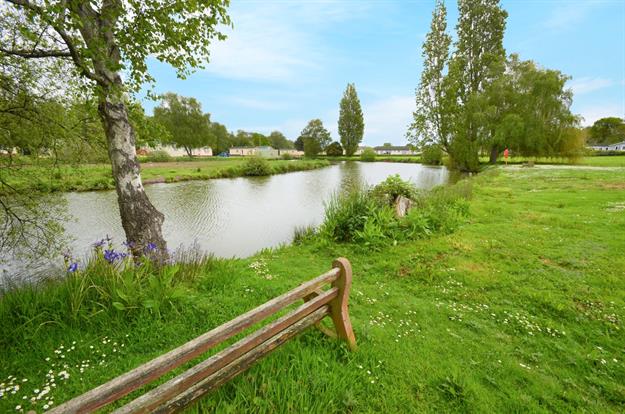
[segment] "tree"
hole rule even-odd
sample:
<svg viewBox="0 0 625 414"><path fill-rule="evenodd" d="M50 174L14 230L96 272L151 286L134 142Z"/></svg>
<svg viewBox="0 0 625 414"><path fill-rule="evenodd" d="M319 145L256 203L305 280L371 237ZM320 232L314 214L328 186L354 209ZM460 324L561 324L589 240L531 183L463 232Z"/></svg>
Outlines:
<svg viewBox="0 0 625 414"><path fill-rule="evenodd" d="M445 96L444 71L449 59L449 50L452 38L447 34L446 9L443 0L437 0L432 16L430 31L427 35L422 47L423 68L419 85L416 91L416 110L413 114L413 122L408 131L408 138L414 145L425 145L438 144L448 151L450 142L449 117L447 116Z"/></svg>
<svg viewBox="0 0 625 414"><path fill-rule="evenodd" d="M622 118L614 117L605 117L607 118L602 118L594 122L589 132L589 142L593 144L611 144L625 141L625 122Z"/></svg>
<svg viewBox="0 0 625 414"><path fill-rule="evenodd" d="M332 143L326 148L326 155L331 156L342 156L343 154L343 148L339 142L336 141Z"/></svg>
<svg viewBox="0 0 625 414"><path fill-rule="evenodd" d="M315 156L324 151L331 141L330 133L325 129L320 119L312 119L301 132L300 137L304 144L304 151L306 156Z"/></svg>
<svg viewBox="0 0 625 414"><path fill-rule="evenodd" d="M131 1L102 0L97 2L77 1L57 1L3 0L7 4L0 22L0 32L4 34L0 53L25 59L68 59L98 100L98 110L104 129L115 182L122 224L135 255L142 255L145 247L150 243L155 243L162 254L166 253L166 244L161 229L164 217L151 203L144 191L135 149L135 133L128 117L127 92L138 89L144 82L153 80L147 70L146 58L150 56L174 66L183 78L191 68L198 67L208 57L210 41L226 37L215 26L231 23L226 12L227 0L172 1L166 4L159 0Z"/></svg>
<svg viewBox="0 0 625 414"><path fill-rule="evenodd" d="M213 138L211 145L213 149L213 154L219 154L227 151L231 146L232 136L229 132L225 126L217 122L210 122L210 134Z"/></svg>
<svg viewBox="0 0 625 414"><path fill-rule="evenodd" d="M517 154L528 156L573 156L581 150L579 135L575 132L580 120L571 113L572 92L564 87L569 78L558 71L541 68L531 61L522 61L513 53L506 63L506 71L486 88L484 92L478 95L482 112L476 112L476 119L482 131L482 146L490 152L492 163L496 162L499 152L508 146Z"/></svg>
<svg viewBox="0 0 625 414"><path fill-rule="evenodd" d="M210 118L208 114L203 114L201 104L194 98L183 97L173 93L166 93L161 98L162 100L160 105L154 109L154 118L156 122L164 126L169 133L170 137L170 142L185 149L189 157L192 157L192 150L195 148L207 147L214 138L211 134L210 125Z"/></svg>
<svg viewBox="0 0 625 414"><path fill-rule="evenodd" d="M294 147L294 143L287 139L285 135L278 131L273 131L267 138L272 148L277 149L290 149Z"/></svg>
<svg viewBox="0 0 625 414"><path fill-rule="evenodd" d="M364 123L361 105L355 87L354 83L348 83L346 89L340 102L340 111L338 123L338 131L342 145L345 150L346 155L350 156L354 154L358 148L358 146L362 140L364 132Z"/></svg>
<svg viewBox="0 0 625 414"><path fill-rule="evenodd" d="M300 151L304 151L304 142L302 136L299 136L294 142L294 146L296 150Z"/></svg>
<svg viewBox="0 0 625 414"><path fill-rule="evenodd" d="M496 79L503 73L505 61L505 52L503 42L507 13L499 6L499 0L458 0L459 18L456 28L458 38L455 44L456 49L449 64L449 69L444 84L447 99L444 111L449 113L451 124L448 129L453 139L446 145L452 161L458 169L466 171L477 171L479 167L478 155L480 134L489 132L480 129L479 115L482 111L480 94Z"/></svg>

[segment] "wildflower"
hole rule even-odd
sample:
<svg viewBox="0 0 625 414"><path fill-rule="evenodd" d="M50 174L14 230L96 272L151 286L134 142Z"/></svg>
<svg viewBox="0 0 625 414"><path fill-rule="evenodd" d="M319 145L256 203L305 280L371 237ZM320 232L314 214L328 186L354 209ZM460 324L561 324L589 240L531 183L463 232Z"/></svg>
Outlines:
<svg viewBox="0 0 625 414"><path fill-rule="evenodd" d="M103 239L100 240L92 244L92 246L96 249L98 249L104 246L105 244L105 240Z"/></svg>
<svg viewBox="0 0 625 414"><path fill-rule="evenodd" d="M145 248L145 252L148 253L153 252L157 250L157 245L154 243L150 242L150 244L149 242Z"/></svg>
<svg viewBox="0 0 625 414"><path fill-rule="evenodd" d="M125 257L120 254L113 249L106 249L103 256L105 260L111 264L120 259L121 258Z"/></svg>
<svg viewBox="0 0 625 414"><path fill-rule="evenodd" d="M78 268L78 263L76 262L72 262L69 266L67 270L68 273L72 273L76 271Z"/></svg>

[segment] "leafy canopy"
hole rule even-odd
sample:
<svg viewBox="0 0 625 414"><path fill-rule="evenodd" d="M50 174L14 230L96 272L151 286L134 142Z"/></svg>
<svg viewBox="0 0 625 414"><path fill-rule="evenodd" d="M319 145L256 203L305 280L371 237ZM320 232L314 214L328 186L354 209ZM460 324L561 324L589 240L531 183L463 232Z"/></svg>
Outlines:
<svg viewBox="0 0 625 414"><path fill-rule="evenodd" d="M360 102L354 84L349 82L340 102L340 113L338 123L338 131L340 139L347 156L353 155L356 151L363 137L364 131L364 124L363 115Z"/></svg>

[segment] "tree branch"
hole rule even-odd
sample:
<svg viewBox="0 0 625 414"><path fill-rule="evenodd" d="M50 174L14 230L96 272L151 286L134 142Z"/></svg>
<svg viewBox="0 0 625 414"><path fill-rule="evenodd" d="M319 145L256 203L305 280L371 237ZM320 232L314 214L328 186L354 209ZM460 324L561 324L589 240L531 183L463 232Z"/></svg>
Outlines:
<svg viewBox="0 0 625 414"><path fill-rule="evenodd" d="M71 53L69 51L55 50L50 50L34 49L29 51L27 50L14 50L6 49L0 46L0 52L8 55L17 56L30 59L31 58L38 58L61 57L71 57Z"/></svg>

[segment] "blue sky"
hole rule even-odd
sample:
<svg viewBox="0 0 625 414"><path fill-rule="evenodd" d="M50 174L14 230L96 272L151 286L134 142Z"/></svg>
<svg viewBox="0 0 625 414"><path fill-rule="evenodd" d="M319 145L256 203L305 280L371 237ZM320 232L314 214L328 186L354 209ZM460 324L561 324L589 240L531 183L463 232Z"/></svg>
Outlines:
<svg viewBox="0 0 625 414"><path fill-rule="evenodd" d="M232 131L239 129L268 133L273 130L279 130L294 140L310 119L320 118L337 141L338 104L347 83L354 82L363 106L365 121L364 144L377 145L386 142L404 145L406 128L414 111L414 90L418 83L421 70L421 44L428 31L434 0L386 0L233 0L230 11L234 26L226 41L213 44L210 64L184 80L178 79L170 67L155 61L150 62L150 70L156 80L155 93L172 91L182 95L197 97L214 121L222 122ZM573 78L568 84L574 92L573 112L584 117L587 125L604 116L625 116L625 0L535 0L509 0L501 2L509 14L504 45L508 53L518 53L522 59L531 59L548 68L557 69ZM448 1L448 28L452 31L456 24L457 14L455 1ZM155 104L149 101L144 103L150 112Z"/></svg>

